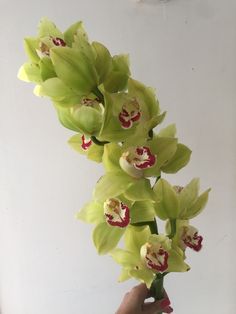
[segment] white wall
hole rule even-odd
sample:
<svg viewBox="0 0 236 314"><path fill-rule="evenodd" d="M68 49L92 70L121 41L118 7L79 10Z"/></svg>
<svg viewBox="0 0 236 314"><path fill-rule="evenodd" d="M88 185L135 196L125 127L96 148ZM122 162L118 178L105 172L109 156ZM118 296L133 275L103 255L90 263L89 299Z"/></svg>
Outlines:
<svg viewBox="0 0 236 314"><path fill-rule="evenodd" d="M232 0L171 0L164 4L154 0L138 3L133 0L116 0L18 1L0 0L0 90L0 143L1 147L0 162L0 298L2 314L110 314L115 312L125 292L134 285L135 280L120 285L116 282L120 269L110 258L97 256L91 240L91 227L75 220L74 215L91 196L94 185L103 172L102 167L73 152L65 142L72 133L61 126L49 101L37 98L32 94L33 85L18 81L16 75L18 68L26 59L22 46L22 37L35 34L38 21L43 16L48 16L63 30L77 20L83 20L91 39L100 41L109 47L112 53L130 52L133 76L151 86L156 87L162 109L169 111L165 124L176 122L180 140L191 147L193 151L192 160L188 166L176 175L167 176L171 182L184 185L193 177L200 176L203 190L211 185L213 190L206 211L193 222L204 236L204 248L200 254L189 253L188 263L193 267L187 274L170 274L166 280L166 288L170 296L176 314L225 314L234 313L236 309L235 299L236 285L234 268L235 256L235 155L235 89L236 69L235 65L236 47L236 2Z"/></svg>

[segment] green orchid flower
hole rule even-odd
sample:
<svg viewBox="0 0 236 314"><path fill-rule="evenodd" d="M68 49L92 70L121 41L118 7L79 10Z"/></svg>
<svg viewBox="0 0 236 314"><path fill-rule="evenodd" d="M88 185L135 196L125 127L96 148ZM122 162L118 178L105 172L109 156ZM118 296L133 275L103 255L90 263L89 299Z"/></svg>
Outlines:
<svg viewBox="0 0 236 314"><path fill-rule="evenodd" d="M179 220L179 218L176 222L176 231L175 235L172 240L174 246L180 248L184 253L184 257L186 248L189 248L197 252L201 251L203 238L202 236L198 234L198 231L194 226L190 225L188 220ZM169 221L166 224L166 232L169 233L171 232L171 229Z"/></svg>
<svg viewBox="0 0 236 314"><path fill-rule="evenodd" d="M105 100L105 108L103 126L99 135L99 137L103 140L114 142L126 141L128 139L133 140L133 137L139 138L148 138L148 132L158 124L161 123L164 118L165 114L160 114L159 104L154 92L152 89L133 79L129 78L128 83L128 92L112 93L103 92Z"/></svg>
<svg viewBox="0 0 236 314"><path fill-rule="evenodd" d="M135 223L150 221L154 219L154 210L153 203L147 200L145 201L133 201L121 194L115 197L110 197L101 201L94 200L84 206L77 215L77 218L86 222L96 224L93 233L93 238L94 244L99 254L105 254L115 248L129 225Z"/></svg>
<svg viewBox="0 0 236 314"><path fill-rule="evenodd" d="M161 172L162 167L175 153L177 146L177 140L172 138L162 138L158 137L148 141L143 142L138 145L132 144L132 146L128 146L128 143L124 143L122 146L118 144L114 143L107 144L104 150L103 161L104 166L107 171L119 171L121 170L126 173L132 177L137 179L146 177L159 176Z"/></svg>
<svg viewBox="0 0 236 314"><path fill-rule="evenodd" d="M182 251L176 250L172 248L172 243L170 239L164 235L157 235L151 234L148 227L142 227L144 228L129 226L126 231L125 236L125 249L116 248L110 253L114 260L122 266L122 272L119 278L119 281L123 281L133 277L145 283L149 289L157 273L172 272L182 272L187 271L191 268L184 262Z"/></svg>
<svg viewBox="0 0 236 314"><path fill-rule="evenodd" d="M75 150L81 154L86 155L88 159L92 160L96 162L101 163L104 150L104 147L100 145L97 145L91 140L92 139L84 134L79 133L74 135L69 139L68 144Z"/></svg>
<svg viewBox="0 0 236 314"><path fill-rule="evenodd" d="M153 190L156 196L155 210L158 217L163 220L170 219L175 219L188 220L193 218L202 212L207 202L210 189L208 189L199 196L199 179L195 178L188 184L184 187L175 186L171 186L165 179L161 179L154 185Z"/></svg>

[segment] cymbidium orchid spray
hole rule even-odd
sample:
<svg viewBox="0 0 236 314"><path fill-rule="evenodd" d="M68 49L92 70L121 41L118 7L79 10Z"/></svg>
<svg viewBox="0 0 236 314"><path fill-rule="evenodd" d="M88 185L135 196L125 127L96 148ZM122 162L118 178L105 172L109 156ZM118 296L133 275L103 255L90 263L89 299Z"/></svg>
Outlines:
<svg viewBox="0 0 236 314"><path fill-rule="evenodd" d="M207 202L210 189L199 195L199 179L195 178L184 187L174 186L162 177L165 173L175 173L188 164L192 151L178 140L174 123L159 130L159 126L167 114L160 110L159 103L153 89L134 79L130 73L128 56L123 54L112 56L107 48L99 42L90 42L81 21L69 27L65 32L61 32L49 19L43 18L40 22L37 37L27 37L24 41L24 47L29 60L19 70L18 77L24 81L37 83L34 92L39 97L45 96L51 99L59 120L63 126L75 132L68 142L78 152L86 155L88 159L103 164L105 173L97 182L91 200L77 213L77 218L94 225L93 242L99 254L110 254L122 268L119 281L135 278L147 285L156 301L162 299L164 295L163 279L172 272L186 272L191 268L186 262L186 255L190 249L197 252L201 249L203 238L189 221L202 211ZM161 235L158 231L158 220L166 221L166 231ZM124 236L124 245L120 247L120 240Z"/></svg>

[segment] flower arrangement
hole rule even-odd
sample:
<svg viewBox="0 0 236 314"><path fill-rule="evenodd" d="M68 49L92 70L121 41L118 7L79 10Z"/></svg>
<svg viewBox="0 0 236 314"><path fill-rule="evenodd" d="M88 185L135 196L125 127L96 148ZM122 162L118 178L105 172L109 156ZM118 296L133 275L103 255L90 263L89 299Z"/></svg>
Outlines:
<svg viewBox="0 0 236 314"><path fill-rule="evenodd" d="M77 151L93 161L104 164L105 173L98 181L94 190L92 200L86 204L77 215L77 218L94 225L93 242L99 254L110 254L122 268L119 281L123 281L133 277L145 283L156 300L163 298L164 293L163 282L164 276L172 272L186 272L191 268L186 262L187 248L197 252L201 249L203 239L196 228L190 224L190 220L201 213L207 202L210 189L199 195L199 179L195 178L185 186L173 186L162 177L163 173L176 173L190 161L191 150L176 138L176 128L173 123L157 132L153 130L164 120L166 112L161 112L154 90L131 77L128 56L123 54L112 56L106 47L98 42L90 42L81 22L75 23L63 33L47 18L40 20L38 36L24 38L24 47L29 60L19 69L18 76L23 81L37 83L34 92L37 96L46 96L51 99L61 124L76 133L69 139L69 144ZM166 222L165 234L158 234L158 219ZM124 240L124 247L118 247L122 236Z"/></svg>

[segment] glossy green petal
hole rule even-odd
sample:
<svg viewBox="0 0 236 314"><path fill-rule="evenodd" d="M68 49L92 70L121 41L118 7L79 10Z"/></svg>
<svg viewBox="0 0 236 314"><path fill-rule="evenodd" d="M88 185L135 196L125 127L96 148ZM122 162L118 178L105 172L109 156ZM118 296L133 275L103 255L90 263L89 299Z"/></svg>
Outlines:
<svg viewBox="0 0 236 314"><path fill-rule="evenodd" d="M158 114L160 110L159 109L159 103L156 97L155 93L153 89L149 87L147 87L143 84L142 83L131 78L129 78L128 85L128 90L130 95L137 98L141 105L142 117L143 120L148 120L152 117Z"/></svg>
<svg viewBox="0 0 236 314"><path fill-rule="evenodd" d="M125 228L113 227L109 225L105 222L98 224L95 228L93 232L93 241L99 255L100 254L105 254L107 253L116 247L125 231Z"/></svg>
<svg viewBox="0 0 236 314"><path fill-rule="evenodd" d="M81 27L77 29L76 35L74 35L74 41L72 45L72 47L77 49L78 50L85 56L89 59L90 63L93 64L95 60L95 53L90 43L89 42L88 37L83 27Z"/></svg>
<svg viewBox="0 0 236 314"><path fill-rule="evenodd" d="M137 258L132 252L117 248L110 252L110 254L115 261L123 267L126 268L131 268L136 266L139 262L140 264L140 259Z"/></svg>
<svg viewBox="0 0 236 314"><path fill-rule="evenodd" d="M54 65L55 71L57 75L64 83L75 91L81 93L88 94L97 86L98 80L96 71L94 67L90 62L88 58L81 52L75 48L61 47L55 47L57 48L52 48L50 53L53 65Z"/></svg>
<svg viewBox="0 0 236 314"><path fill-rule="evenodd" d="M152 140L148 142L151 149L151 152L156 155L156 164L152 167L149 168L144 171L144 176L158 176L160 173L160 168L172 158L177 148L177 139L171 138L165 138L157 137Z"/></svg>
<svg viewBox="0 0 236 314"><path fill-rule="evenodd" d="M73 135L69 140L68 143L73 149L82 154L87 156L87 158L94 161L99 163L102 162L102 159L104 148L103 146L97 145L96 144L92 142L91 146L86 150L83 149L81 145L82 145L82 134L75 134L77 135Z"/></svg>
<svg viewBox="0 0 236 314"><path fill-rule="evenodd" d="M62 108L60 105L60 107L54 104L55 108L57 112L58 118L61 124L65 127L76 132L83 133L81 129L78 126L76 120L72 117L70 108Z"/></svg>
<svg viewBox="0 0 236 314"><path fill-rule="evenodd" d="M88 106L82 106L78 108L72 113L73 118L76 122L76 123L82 132L83 133L90 135L97 135L99 132L102 125L102 114L98 110Z"/></svg>
<svg viewBox="0 0 236 314"><path fill-rule="evenodd" d="M94 223L96 224L101 223L105 221L104 215L104 211L102 203L101 203L93 201L88 203L80 210L80 212L76 214L76 218L88 223Z"/></svg>
<svg viewBox="0 0 236 314"><path fill-rule="evenodd" d="M156 213L159 218L163 220L170 219L174 219L178 218L179 212L179 201L175 191L171 185L165 180L163 179L159 179L157 183L155 185L153 189L155 193L157 198L157 202L155 203L155 207Z"/></svg>
<svg viewBox="0 0 236 314"><path fill-rule="evenodd" d="M199 190L199 180L198 178L194 178L191 182L184 187L179 194L178 193L179 198L181 213L180 215L182 215L186 212L189 207L191 207L196 200L198 196Z"/></svg>
<svg viewBox="0 0 236 314"><path fill-rule="evenodd" d="M106 91L110 92L111 93L116 93L116 92L125 90L127 86L128 79L130 75L129 66L129 60L128 55L117 55L112 58L112 69L107 76L106 79L103 84Z"/></svg>
<svg viewBox="0 0 236 314"><path fill-rule="evenodd" d="M171 124L166 127L160 130L160 133L159 131L158 136L163 137L175 137L176 135L176 126L175 124Z"/></svg>
<svg viewBox="0 0 236 314"><path fill-rule="evenodd" d="M153 221L155 216L155 211L153 202L151 202L147 200L143 201L136 201L133 205L130 210L131 218L131 223L136 223L149 221Z"/></svg>
<svg viewBox="0 0 236 314"><path fill-rule="evenodd" d="M105 46L98 42L94 42L93 41L92 46L95 52L95 67L99 77L99 84L103 83L107 77L112 68L112 59L109 51Z"/></svg>
<svg viewBox="0 0 236 314"><path fill-rule="evenodd" d="M104 167L107 172L121 170L120 166L119 165L119 159L122 153L122 148L116 143L109 143L104 146L103 163Z"/></svg>
<svg viewBox="0 0 236 314"><path fill-rule="evenodd" d="M38 90L38 92L40 96L47 96L51 98L54 102L57 102L57 106L58 105L62 107L70 107L80 102L82 96L75 92L64 84L63 81L58 78L54 77L56 78L51 78L42 83Z"/></svg>
<svg viewBox="0 0 236 314"><path fill-rule="evenodd" d="M72 43L73 43L77 34L78 30L81 30L84 34L84 35L87 39L87 35L83 27L83 22L81 21L79 21L70 26L64 33L64 39L67 45L71 47L72 47Z"/></svg>
<svg viewBox="0 0 236 314"><path fill-rule="evenodd" d="M42 81L42 79L39 66L37 64L33 63L25 63L25 64L21 66L18 72L17 77L21 80L26 82L30 82L41 83Z"/></svg>
<svg viewBox="0 0 236 314"><path fill-rule="evenodd" d="M105 101L105 107L103 125L100 132L99 137L104 140L115 142L118 142L123 141L131 136L135 132L136 124L134 124L131 128L127 129L123 129L119 120L118 116L122 109L122 106L130 100L130 97L125 93L120 93L114 94L104 93Z"/></svg>
<svg viewBox="0 0 236 314"><path fill-rule="evenodd" d="M122 268L121 273L118 278L118 282L123 282L127 280L132 278L132 277L129 272L129 270L123 269Z"/></svg>
<svg viewBox="0 0 236 314"><path fill-rule="evenodd" d="M38 28L39 32L39 34L38 32L39 37L46 37L50 36L54 37L58 37L62 39L64 38L64 37L61 31L57 28L55 24L46 17L45 17L40 20Z"/></svg>
<svg viewBox="0 0 236 314"><path fill-rule="evenodd" d="M188 207L186 214L181 218L184 219L191 219L195 217L201 213L205 206L208 200L209 193L211 189L208 189L197 198L197 199L189 209Z"/></svg>
<svg viewBox="0 0 236 314"><path fill-rule="evenodd" d="M29 37L24 39L24 48L27 55L32 62L37 63L38 63L40 59L36 51L39 47L39 39L37 38Z"/></svg>
<svg viewBox="0 0 236 314"><path fill-rule="evenodd" d="M109 198L115 197L121 194L133 184L134 184L134 179L127 175L122 171L118 171L116 172L109 172L100 178L95 187L94 193L93 193L95 200L99 200L104 201Z"/></svg>
<svg viewBox="0 0 236 314"><path fill-rule="evenodd" d="M40 69L42 80L44 81L51 78L56 77L56 73L55 73L53 65L51 59L47 57L43 57L39 62Z"/></svg>
<svg viewBox="0 0 236 314"><path fill-rule="evenodd" d="M189 264L188 266L184 261L184 254L180 254L176 251L173 248L169 253L168 263L168 267L167 271L170 272L185 272L190 270Z"/></svg>
<svg viewBox="0 0 236 314"><path fill-rule="evenodd" d="M128 189L125 192L125 196L129 199L135 201L152 200L155 198L155 194L153 191L149 180L145 178L140 178L142 179L137 179L135 183Z"/></svg>
<svg viewBox="0 0 236 314"><path fill-rule="evenodd" d="M135 278L142 282L146 283L148 289L150 288L153 281L155 277L155 274L150 270L146 269L142 269L136 270L134 269L129 271L130 275Z"/></svg>
<svg viewBox="0 0 236 314"><path fill-rule="evenodd" d="M148 226L142 227L137 227L131 226L129 225L126 229L125 235L124 237L125 245L125 249L126 249L131 252L138 258L140 259L140 250L142 246L142 245L146 243L151 233L150 234L150 230Z"/></svg>
<svg viewBox="0 0 236 314"><path fill-rule="evenodd" d="M174 155L169 161L167 164L162 167L162 171L166 173L175 173L188 164L189 161L191 156L192 151L186 146L182 144L178 144L177 147L177 149Z"/></svg>

